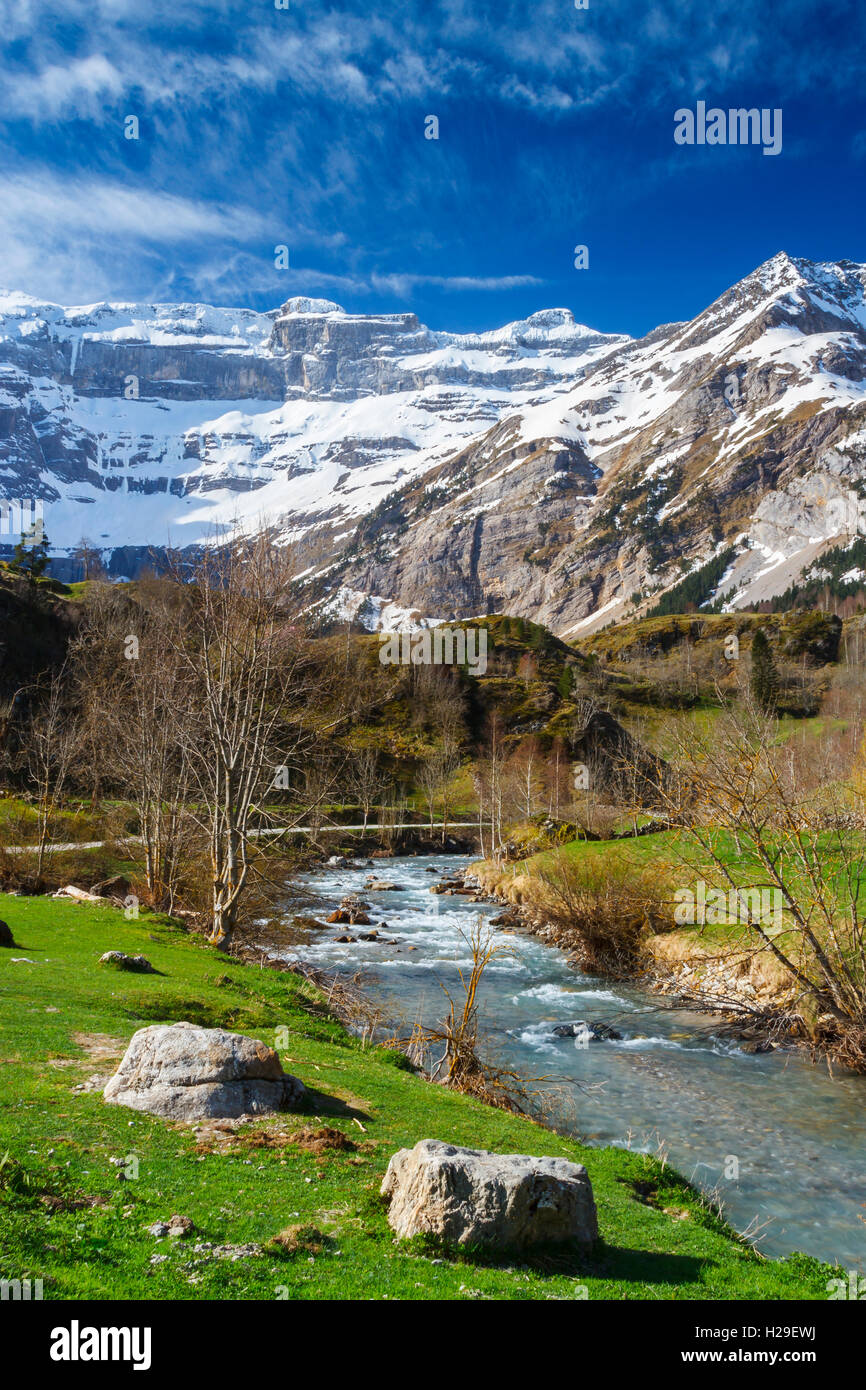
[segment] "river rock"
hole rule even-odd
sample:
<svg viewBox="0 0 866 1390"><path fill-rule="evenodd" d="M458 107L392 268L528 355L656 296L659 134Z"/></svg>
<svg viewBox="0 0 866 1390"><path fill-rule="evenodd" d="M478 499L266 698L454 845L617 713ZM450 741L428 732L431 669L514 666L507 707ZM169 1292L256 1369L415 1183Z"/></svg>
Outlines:
<svg viewBox="0 0 866 1390"><path fill-rule="evenodd" d="M170 1025L156 1025L136 1031L117 1070L104 1089L104 1100L177 1120L233 1118L299 1108L305 1097L305 1088L298 1078L284 1073L276 1052L261 1041L216 1028L211 1030L184 1021Z"/></svg>
<svg viewBox="0 0 866 1390"><path fill-rule="evenodd" d="M524 1249L540 1245L561 1244L591 1245L598 1237L597 1217L590 1179L584 1167L561 1158L495 1154L427 1139L392 1155L380 1192L390 1199L388 1222L401 1238L427 1233L459 1245L476 1245L495 1250Z"/></svg>
<svg viewBox="0 0 866 1390"><path fill-rule="evenodd" d="M552 1031L557 1037L576 1037L588 1032L592 1040L622 1040L622 1034L604 1022L579 1020L555 1026Z"/></svg>
<svg viewBox="0 0 866 1390"><path fill-rule="evenodd" d="M328 915L327 923L334 923L354 925L370 925L372 920L363 910L355 908L341 908Z"/></svg>

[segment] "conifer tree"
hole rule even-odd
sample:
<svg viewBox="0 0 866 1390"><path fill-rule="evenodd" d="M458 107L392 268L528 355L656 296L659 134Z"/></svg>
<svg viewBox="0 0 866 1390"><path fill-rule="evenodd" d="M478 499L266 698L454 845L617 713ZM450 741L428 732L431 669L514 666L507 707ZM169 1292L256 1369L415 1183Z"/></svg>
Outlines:
<svg viewBox="0 0 866 1390"><path fill-rule="evenodd" d="M25 576L30 584L34 584L43 574L49 562L48 548L50 543L40 524L38 524L22 535L14 550L11 568L16 572Z"/></svg>
<svg viewBox="0 0 866 1390"><path fill-rule="evenodd" d="M775 713L778 695L778 677L770 645L762 629L759 628L752 640L750 685L751 693L758 707L766 713Z"/></svg>

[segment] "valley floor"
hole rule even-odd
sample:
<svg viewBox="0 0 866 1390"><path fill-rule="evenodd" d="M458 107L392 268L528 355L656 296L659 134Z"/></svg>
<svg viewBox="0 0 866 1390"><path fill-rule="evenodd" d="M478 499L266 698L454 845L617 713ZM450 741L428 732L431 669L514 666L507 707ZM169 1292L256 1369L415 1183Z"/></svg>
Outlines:
<svg viewBox="0 0 866 1390"><path fill-rule="evenodd" d="M582 1147L532 1122L427 1082L407 1069L399 1054L361 1044L329 1012L321 992L297 975L259 968L219 954L172 919L146 915L128 922L117 908L0 894L0 915L12 929L16 946L0 951L0 1145L11 1157L0 1170L0 1276L43 1280L46 1299L416 1300L515 1299L665 1300L824 1299L832 1269L802 1255L775 1262L762 1258L711 1212L698 1193L669 1168L642 1154ZM558 1260L489 1263L394 1241L378 1191L390 1154L426 1136L502 1152L561 1155L586 1164L594 1187L602 1239L592 1257L570 1267ZM100 1090L135 1030L152 1022L184 1019L277 1041L285 1069L301 1077L312 1095L309 1112L220 1129L194 1129L104 1103ZM99 956L112 948L147 955L158 974L126 975L99 966ZM313 1152L292 1135L328 1126L343 1133L350 1146ZM175 1214L191 1218L196 1232L185 1240L156 1239L146 1228ZM269 1243L288 1228L293 1232L280 1246Z"/></svg>

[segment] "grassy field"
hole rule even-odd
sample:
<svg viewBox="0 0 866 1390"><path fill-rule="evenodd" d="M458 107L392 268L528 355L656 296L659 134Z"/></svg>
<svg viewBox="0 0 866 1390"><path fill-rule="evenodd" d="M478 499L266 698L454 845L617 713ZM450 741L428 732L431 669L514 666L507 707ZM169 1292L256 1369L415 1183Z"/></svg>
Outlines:
<svg viewBox="0 0 866 1390"><path fill-rule="evenodd" d="M728 885L709 855L687 831L674 829L616 841L570 841L558 851L544 851L516 864L501 866L501 879L556 871L558 853L580 866L585 866L589 878L597 877L603 866L606 877L616 876L625 886L630 882L636 887L654 885L657 892L666 891L672 914L676 888L694 889L699 879L728 891ZM715 850L739 888L771 887L767 871L745 843L738 846L730 832L716 828L710 832ZM829 830L816 840L823 881L843 899L846 869L836 833ZM748 940L749 932L740 926L708 923L695 929L683 928L680 934L692 936L704 945L719 944L738 946ZM813 891L795 855L788 853L779 865L786 884L806 902ZM859 886L859 903L866 906L866 881ZM852 834L852 851L863 852ZM783 930L779 942L790 941Z"/></svg>
<svg viewBox="0 0 866 1390"><path fill-rule="evenodd" d="M382 1048L364 1047L330 1015L319 992L299 977L246 965L220 955L171 920L153 917L127 922L116 909L46 899L0 896L0 915L12 927L17 947L0 951L0 1150L13 1156L0 1173L0 1278L43 1278L45 1298L57 1299L461 1299L814 1299L825 1298L829 1269L802 1255L771 1262L758 1256L711 1213L685 1181L653 1159L618 1149L585 1149L534 1124L427 1083ZM491 1263L394 1241L378 1191L390 1154L426 1136L499 1151L563 1155L586 1163L595 1190L602 1240L592 1256L574 1265L558 1259ZM93 1076L109 1075L134 1030L151 1022L182 1020L230 1028L274 1043L277 1029L288 1029L281 1059L312 1091L309 1112L250 1123L233 1134L200 1131L104 1103L99 1090L79 1089ZM314 1154L287 1138L303 1125L340 1129L355 1147ZM144 953L159 973L147 977L118 973L96 963L108 948ZM157 1240L145 1228L176 1213L192 1218L197 1234L185 1241ZM197 1240L219 1246L255 1241L263 1253L234 1260L194 1249ZM138 1160L138 1178L119 1182L112 1158ZM268 1243L286 1228L297 1228L285 1246Z"/></svg>

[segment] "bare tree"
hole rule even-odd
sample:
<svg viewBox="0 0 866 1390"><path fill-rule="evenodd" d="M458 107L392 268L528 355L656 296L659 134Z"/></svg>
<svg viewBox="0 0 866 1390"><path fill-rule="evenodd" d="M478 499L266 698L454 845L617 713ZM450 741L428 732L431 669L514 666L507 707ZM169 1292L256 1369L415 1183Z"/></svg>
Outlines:
<svg viewBox="0 0 866 1390"><path fill-rule="evenodd" d="M540 745L536 737L532 736L523 740L507 761L504 771L508 809L518 818L527 821L542 807L544 794L543 779L543 763Z"/></svg>
<svg viewBox="0 0 866 1390"><path fill-rule="evenodd" d="M484 842L484 823L486 814L490 827L490 856L498 856L502 843L504 780L506 753L503 722L495 709L488 718L485 742L477 761L474 781L478 804L480 846L482 857L485 853Z"/></svg>
<svg viewBox="0 0 866 1390"><path fill-rule="evenodd" d="M705 862L713 866L719 882L737 895L738 914L752 940L784 968L825 1031L829 1028L835 1055L861 1069L866 1068L866 924L861 914L861 897L866 886L866 853L861 834L852 833L851 816L839 805L833 788L803 778L803 768L779 742L777 720L748 705L723 712L708 733L676 725L671 736L678 762L677 772L659 778L655 795L702 849ZM756 876L749 888L771 890L781 904L782 924L770 923L741 896L743 870ZM738 848L738 858L733 861L724 843L728 835Z"/></svg>
<svg viewBox="0 0 866 1390"><path fill-rule="evenodd" d="M41 878L55 817L70 779L81 742L81 724L71 710L68 671L65 665L50 676L44 688L44 695L31 719L25 736L22 756L28 779L36 794L37 827L36 878ZM34 691L38 698L38 687Z"/></svg>
<svg viewBox="0 0 866 1390"><path fill-rule="evenodd" d="M442 837L444 842L449 810L448 788L460 762L459 744L453 736L446 733L433 747L423 761L417 775L417 781L425 797L429 814L429 828L432 835L435 825L435 811L437 802L441 803L443 812L442 829Z"/></svg>
<svg viewBox="0 0 866 1390"><path fill-rule="evenodd" d="M349 783L351 790L363 812L363 828L366 832L370 815L388 785L387 779L381 771L379 752L374 746L366 745L354 753L349 763Z"/></svg>
<svg viewBox="0 0 866 1390"><path fill-rule="evenodd" d="M77 546L72 553L72 559L82 565L82 576L85 581L104 577L105 572L102 563L100 550L86 537L82 537Z"/></svg>
<svg viewBox="0 0 866 1390"><path fill-rule="evenodd" d="M292 557L263 536L210 550L193 570L185 589L186 604L167 631L188 691L189 705L175 712L200 820L209 840L211 867L211 942L228 950L250 870L250 836L258 796L272 785L276 769L285 769L288 778L300 772L304 759L316 747L316 730L308 709L313 693L312 667L292 594Z"/></svg>

